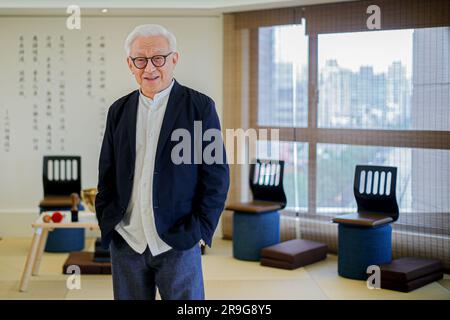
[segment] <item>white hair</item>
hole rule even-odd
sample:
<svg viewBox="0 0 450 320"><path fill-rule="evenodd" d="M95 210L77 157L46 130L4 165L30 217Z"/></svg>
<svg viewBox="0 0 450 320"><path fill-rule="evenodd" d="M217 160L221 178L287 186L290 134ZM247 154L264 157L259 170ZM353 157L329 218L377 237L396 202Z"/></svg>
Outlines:
<svg viewBox="0 0 450 320"><path fill-rule="evenodd" d="M176 39L174 35L169 31L161 25L153 24L147 24L143 25L138 25L127 37L125 41L124 47L128 57L130 54L132 44L137 37L142 36L146 37L153 36L163 36L168 42L170 51L176 51Z"/></svg>

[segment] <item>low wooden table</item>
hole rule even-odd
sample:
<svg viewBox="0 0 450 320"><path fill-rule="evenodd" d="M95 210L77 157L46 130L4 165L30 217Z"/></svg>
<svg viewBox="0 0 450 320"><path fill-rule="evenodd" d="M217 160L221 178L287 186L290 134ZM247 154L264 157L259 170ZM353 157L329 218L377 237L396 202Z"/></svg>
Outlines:
<svg viewBox="0 0 450 320"><path fill-rule="evenodd" d="M31 275L38 275L41 261L47 239L48 233L57 228L85 228L91 230L98 230L99 228L95 213L84 211L80 211L78 214L79 222L71 222L71 211L60 211L64 216L63 220L59 223L46 223L42 220L44 215L48 214L52 215L54 211L47 211L42 213L36 221L31 225L34 229L34 233L31 245L27 257L24 269L21 278L19 290L23 292L27 291L29 282Z"/></svg>

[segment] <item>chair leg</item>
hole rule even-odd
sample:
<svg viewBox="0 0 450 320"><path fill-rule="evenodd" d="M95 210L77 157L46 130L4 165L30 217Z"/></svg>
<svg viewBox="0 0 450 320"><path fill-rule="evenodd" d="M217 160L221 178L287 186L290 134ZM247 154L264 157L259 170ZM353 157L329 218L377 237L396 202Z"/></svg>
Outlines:
<svg viewBox="0 0 450 320"><path fill-rule="evenodd" d="M20 286L19 290L22 292L27 291L28 287L28 283L31 276L32 270L36 256L41 236L42 230L42 228L36 228L34 234L30 249L27 258L23 273L21 279Z"/></svg>
<svg viewBox="0 0 450 320"><path fill-rule="evenodd" d="M32 275L37 275L39 274L39 270L42 257L45 247L48 235L48 229L43 229L42 232L37 251L35 261L33 266Z"/></svg>

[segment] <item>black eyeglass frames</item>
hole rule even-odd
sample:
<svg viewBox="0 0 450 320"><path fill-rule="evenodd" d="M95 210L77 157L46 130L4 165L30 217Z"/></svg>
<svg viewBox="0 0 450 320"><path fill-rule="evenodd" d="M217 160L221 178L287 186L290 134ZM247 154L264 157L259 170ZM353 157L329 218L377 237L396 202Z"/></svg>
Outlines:
<svg viewBox="0 0 450 320"><path fill-rule="evenodd" d="M169 52L168 54L164 55L157 55L150 57L134 57L134 58L130 56L130 58L133 62L134 66L139 69L143 69L146 68L149 59L155 67L160 67L164 66L166 62L166 58L171 54L174 52Z"/></svg>

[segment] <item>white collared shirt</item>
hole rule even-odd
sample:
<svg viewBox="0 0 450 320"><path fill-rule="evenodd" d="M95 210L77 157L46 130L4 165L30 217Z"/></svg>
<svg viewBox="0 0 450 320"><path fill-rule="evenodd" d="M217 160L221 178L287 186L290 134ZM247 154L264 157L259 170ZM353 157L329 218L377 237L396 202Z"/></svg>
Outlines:
<svg viewBox="0 0 450 320"><path fill-rule="evenodd" d="M153 180L154 168L157 145L164 115L167 106L169 95L174 83L173 79L171 85L167 88L155 95L153 99L146 97L140 91L137 115L136 134L136 156L133 186L131 199L126 212L122 220L115 228L133 250L142 255L148 245L152 255L155 256L171 249L159 236L156 229L153 208Z"/></svg>

